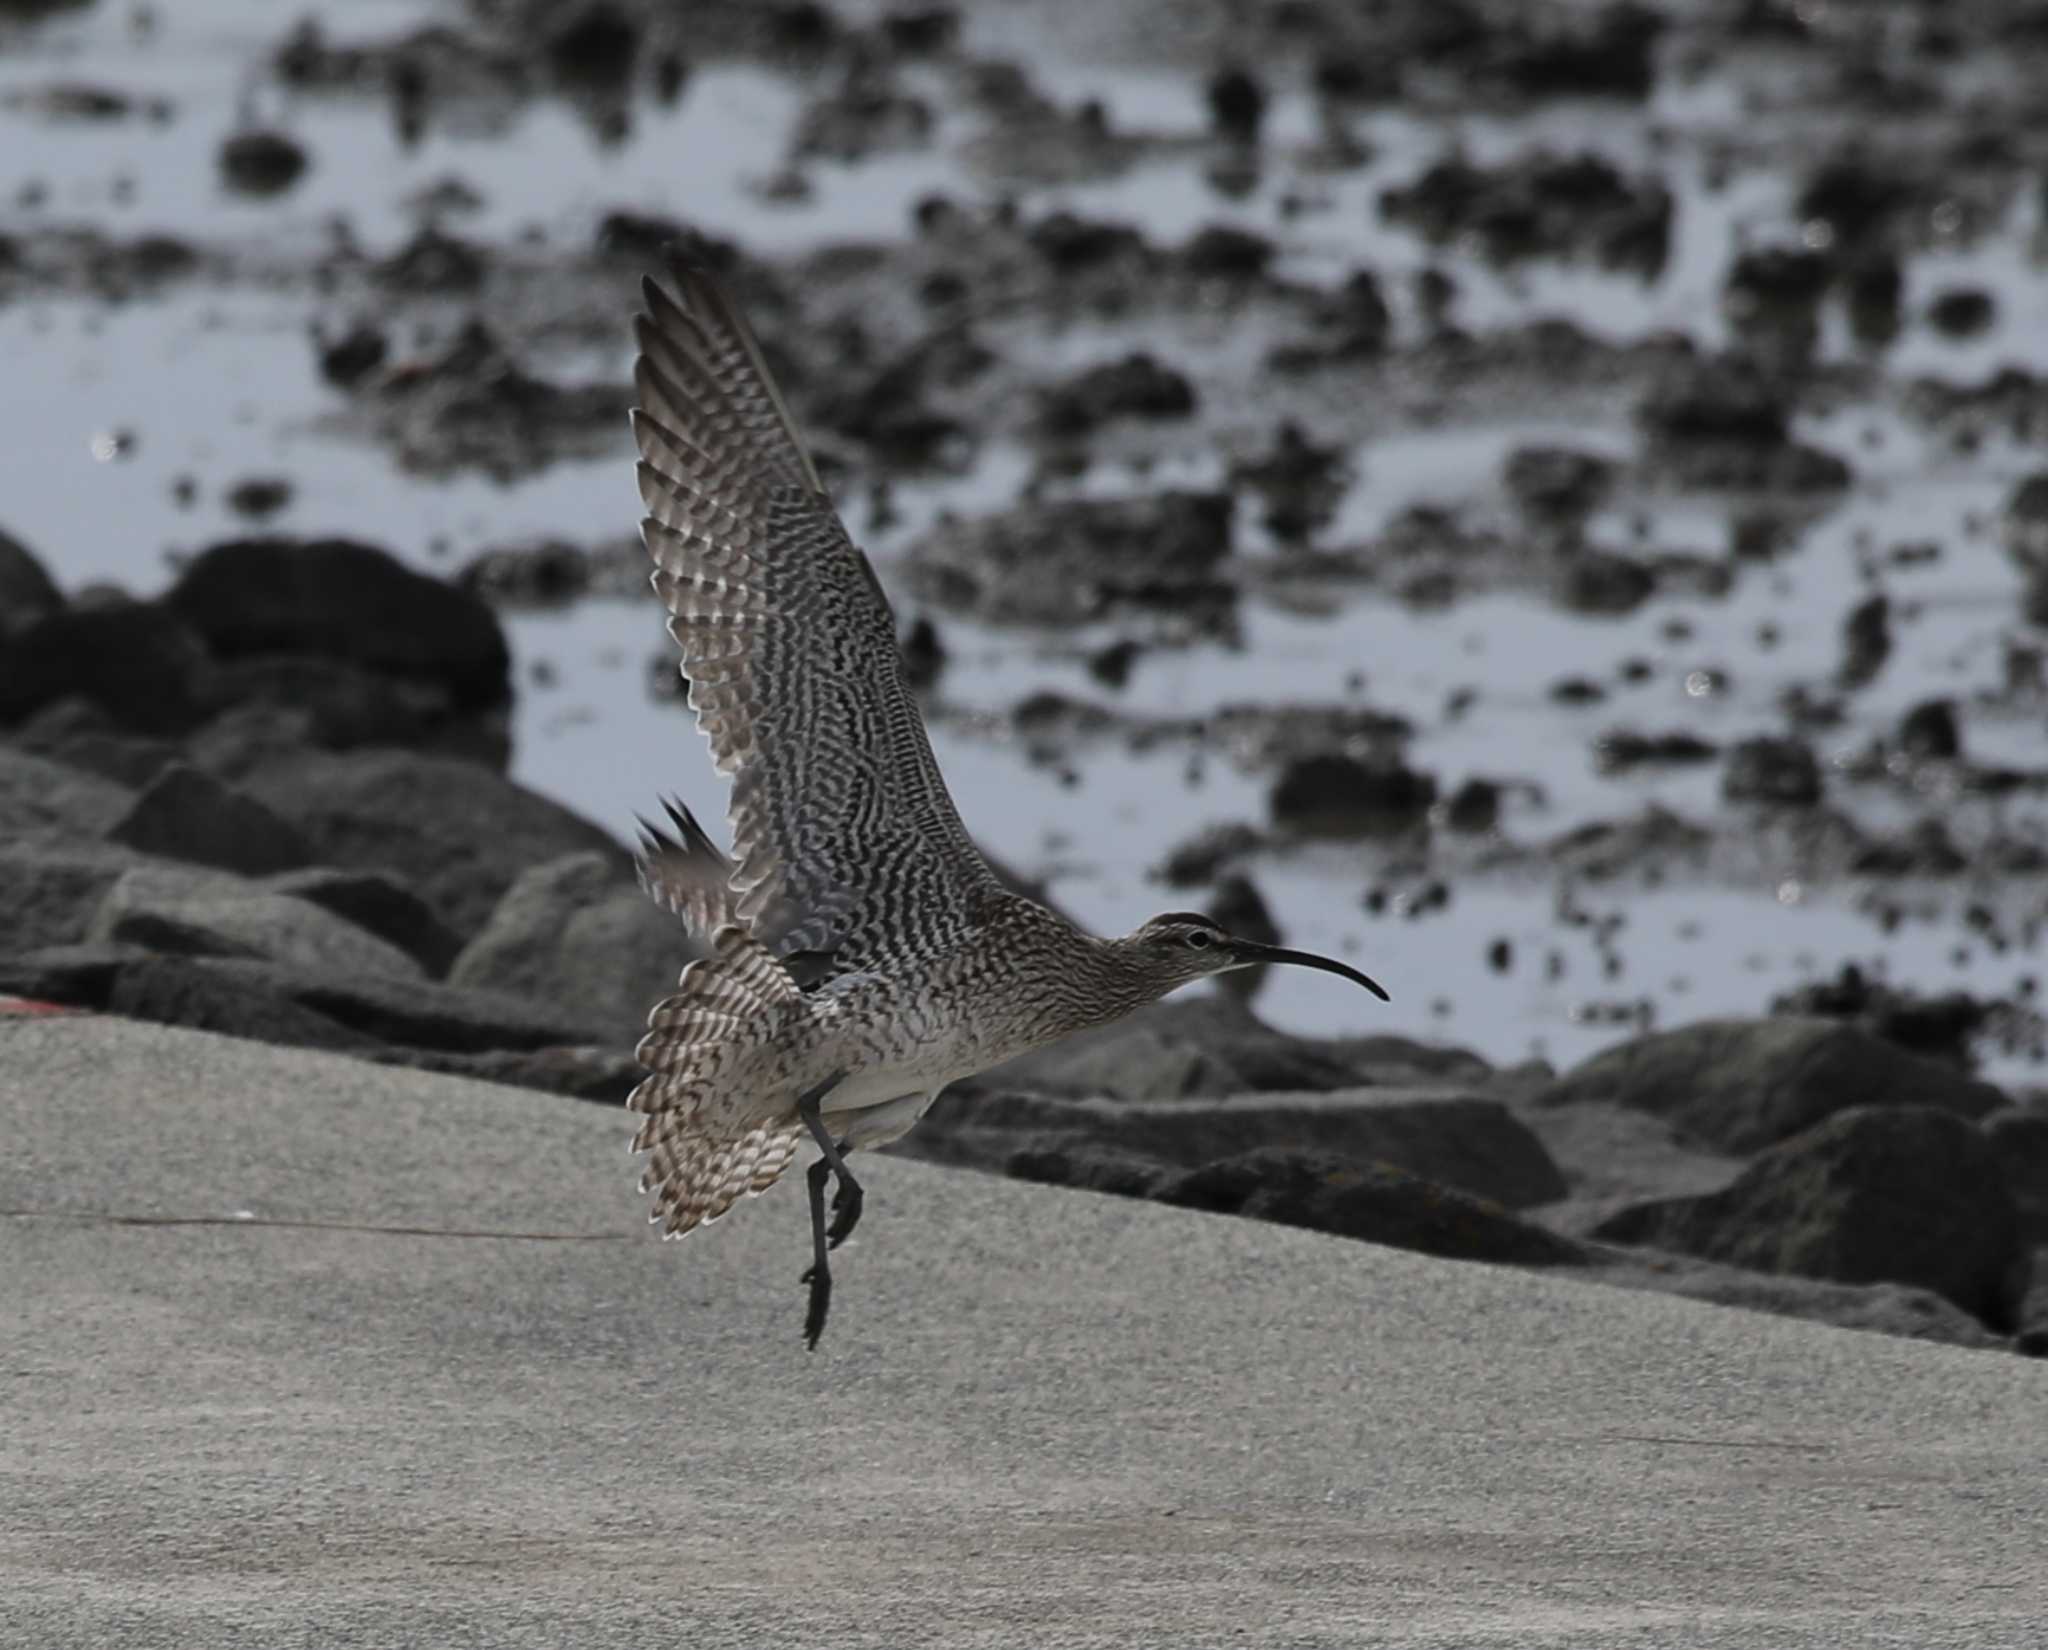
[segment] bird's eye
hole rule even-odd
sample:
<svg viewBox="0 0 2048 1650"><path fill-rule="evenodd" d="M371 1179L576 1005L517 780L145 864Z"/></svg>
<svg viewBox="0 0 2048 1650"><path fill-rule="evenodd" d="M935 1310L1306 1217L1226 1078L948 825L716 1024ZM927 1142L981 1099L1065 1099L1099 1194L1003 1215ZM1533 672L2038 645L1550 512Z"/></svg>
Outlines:
<svg viewBox="0 0 2048 1650"><path fill-rule="evenodd" d="M1209 947L1212 942L1212 937L1208 932L1200 930L1192 930L1185 937L1186 944L1193 949L1203 949Z"/></svg>

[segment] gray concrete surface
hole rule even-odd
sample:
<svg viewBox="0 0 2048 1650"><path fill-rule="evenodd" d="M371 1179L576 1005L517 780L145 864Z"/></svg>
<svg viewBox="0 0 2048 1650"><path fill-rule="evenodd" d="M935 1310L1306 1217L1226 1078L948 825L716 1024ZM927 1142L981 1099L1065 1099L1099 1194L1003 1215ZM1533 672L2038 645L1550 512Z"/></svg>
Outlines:
<svg viewBox="0 0 2048 1650"><path fill-rule="evenodd" d="M523 1092L113 1020L0 1022L0 1640L7 1646L1289 1646L2024 1647L2048 1641L2048 1370L2037 1364L1376 1249L1297 1231L884 1160L870 1163L867 1224L842 1262L835 1322L815 1357L799 1344L806 1217L795 1183L676 1246L654 1242L641 1221L619 1113Z"/></svg>

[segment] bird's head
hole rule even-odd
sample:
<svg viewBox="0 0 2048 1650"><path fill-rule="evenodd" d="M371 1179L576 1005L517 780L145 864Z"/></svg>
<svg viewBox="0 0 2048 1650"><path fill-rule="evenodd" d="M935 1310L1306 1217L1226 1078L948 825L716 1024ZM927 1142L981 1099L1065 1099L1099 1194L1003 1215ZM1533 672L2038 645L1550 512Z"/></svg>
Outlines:
<svg viewBox="0 0 2048 1650"><path fill-rule="evenodd" d="M1207 917L1192 913L1166 913L1152 918L1113 944L1134 970L1156 985L1155 997L1204 977L1262 964L1297 965L1335 974L1367 989L1384 1001L1389 1000L1386 991L1368 976L1340 962L1306 952L1268 945L1232 934Z"/></svg>

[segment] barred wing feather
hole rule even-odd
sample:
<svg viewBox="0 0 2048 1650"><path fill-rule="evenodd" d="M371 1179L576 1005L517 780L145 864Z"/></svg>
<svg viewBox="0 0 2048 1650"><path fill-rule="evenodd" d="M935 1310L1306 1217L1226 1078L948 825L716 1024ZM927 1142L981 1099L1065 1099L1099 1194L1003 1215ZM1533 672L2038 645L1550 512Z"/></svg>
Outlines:
<svg viewBox="0 0 2048 1650"><path fill-rule="evenodd" d="M721 771L731 775L734 912L756 941L775 955L823 954L837 973L940 948L973 926L977 907L996 888L992 872L968 838L938 770L920 714L901 677L892 612L869 563L839 521L746 324L725 294L702 272L671 265L673 293L648 280L635 375L643 533L699 726Z"/></svg>

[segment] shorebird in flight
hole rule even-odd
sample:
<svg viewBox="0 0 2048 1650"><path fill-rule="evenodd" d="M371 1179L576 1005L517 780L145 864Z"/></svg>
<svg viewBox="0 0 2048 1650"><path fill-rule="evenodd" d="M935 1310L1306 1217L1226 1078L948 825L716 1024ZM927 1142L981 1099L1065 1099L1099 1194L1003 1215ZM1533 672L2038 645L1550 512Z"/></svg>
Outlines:
<svg viewBox="0 0 2048 1650"><path fill-rule="evenodd" d="M741 313L708 275L671 263L667 285L646 279L635 374L642 531L698 725L730 787L731 857L682 808L669 805L673 831L645 827L642 883L709 947L654 1010L636 1056L648 1072L627 1103L645 1118L633 1141L664 1237L680 1236L775 1183L807 1135L820 1153L807 1173L813 1247L804 1338L815 1349L830 1307L830 1254L859 1223L863 1194L846 1158L907 1133L948 1083L1074 1032L1111 1022L1199 978L1261 964L1296 964L1337 974L1386 999L1379 985L1342 962L1246 940L1195 913L1162 914L1122 938L1101 939L1001 884L962 826L901 671L893 612L866 556L847 535ZM837 1182L827 1225L826 1181Z"/></svg>

